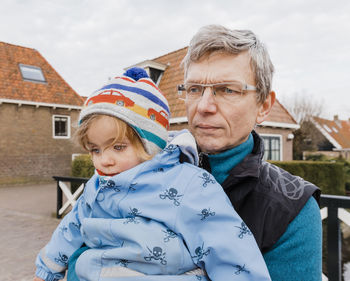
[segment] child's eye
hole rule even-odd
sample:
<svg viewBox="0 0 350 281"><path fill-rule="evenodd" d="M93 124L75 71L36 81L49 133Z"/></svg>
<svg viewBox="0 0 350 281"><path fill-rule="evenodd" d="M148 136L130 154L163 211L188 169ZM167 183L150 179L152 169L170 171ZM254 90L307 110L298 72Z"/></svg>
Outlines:
<svg viewBox="0 0 350 281"><path fill-rule="evenodd" d="M97 154L101 151L100 150L96 148L92 148L91 150L90 148L90 153Z"/></svg>
<svg viewBox="0 0 350 281"><path fill-rule="evenodd" d="M126 148L126 145L124 144L116 144L118 145L114 145L114 149L120 151Z"/></svg>

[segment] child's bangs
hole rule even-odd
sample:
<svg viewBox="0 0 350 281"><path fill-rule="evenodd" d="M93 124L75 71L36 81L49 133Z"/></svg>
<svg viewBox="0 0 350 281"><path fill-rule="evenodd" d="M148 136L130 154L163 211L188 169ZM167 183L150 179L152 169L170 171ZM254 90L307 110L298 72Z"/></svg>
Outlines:
<svg viewBox="0 0 350 281"><path fill-rule="evenodd" d="M128 128L129 126L123 121L117 118L113 117L110 117L113 119L115 126L115 137L111 145L114 145L118 143L122 143L126 139L130 139L129 137Z"/></svg>

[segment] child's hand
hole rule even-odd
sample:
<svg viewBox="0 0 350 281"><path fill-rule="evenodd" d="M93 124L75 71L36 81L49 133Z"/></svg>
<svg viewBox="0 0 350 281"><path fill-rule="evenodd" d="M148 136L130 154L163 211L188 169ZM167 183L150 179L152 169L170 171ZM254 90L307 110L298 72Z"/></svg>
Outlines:
<svg viewBox="0 0 350 281"><path fill-rule="evenodd" d="M36 277L32 280L35 281L46 281L38 277Z"/></svg>

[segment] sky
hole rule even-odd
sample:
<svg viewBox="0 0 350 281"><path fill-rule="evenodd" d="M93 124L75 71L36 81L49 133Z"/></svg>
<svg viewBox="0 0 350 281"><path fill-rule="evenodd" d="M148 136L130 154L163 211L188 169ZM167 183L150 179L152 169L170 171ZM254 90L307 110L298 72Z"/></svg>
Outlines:
<svg viewBox="0 0 350 281"><path fill-rule="evenodd" d="M124 68L145 60L152 59L187 46L190 40L200 27L209 24L218 24L235 29L250 29L266 44L275 68L273 87L278 99L287 107L298 97L311 100L323 107L321 116L330 119L337 115L344 120L350 118L350 1L346 0L329 1L323 0L189 0L62 0L0 0L0 41L31 48L37 49L75 91L82 96L87 96L112 77L123 73Z"/></svg>

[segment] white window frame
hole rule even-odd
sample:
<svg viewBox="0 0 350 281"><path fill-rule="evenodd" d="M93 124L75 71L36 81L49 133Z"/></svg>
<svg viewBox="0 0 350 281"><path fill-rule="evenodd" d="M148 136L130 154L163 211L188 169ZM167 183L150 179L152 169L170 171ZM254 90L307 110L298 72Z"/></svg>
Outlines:
<svg viewBox="0 0 350 281"><path fill-rule="evenodd" d="M69 139L71 136L71 125L70 116L66 115L52 115L52 134L54 139ZM56 117L65 118L67 118L67 136L56 136L55 133L55 119Z"/></svg>
<svg viewBox="0 0 350 281"><path fill-rule="evenodd" d="M72 156L72 161L74 161L76 157L83 155L87 155L86 154L80 153L73 153Z"/></svg>
<svg viewBox="0 0 350 281"><path fill-rule="evenodd" d="M283 139L282 135L278 134L258 134L262 137L272 137L279 138L280 142L280 147L279 151L280 155L280 160L270 160L273 161L283 161ZM264 148L266 152L266 148L264 146ZM264 151L264 155L265 157L265 153Z"/></svg>

